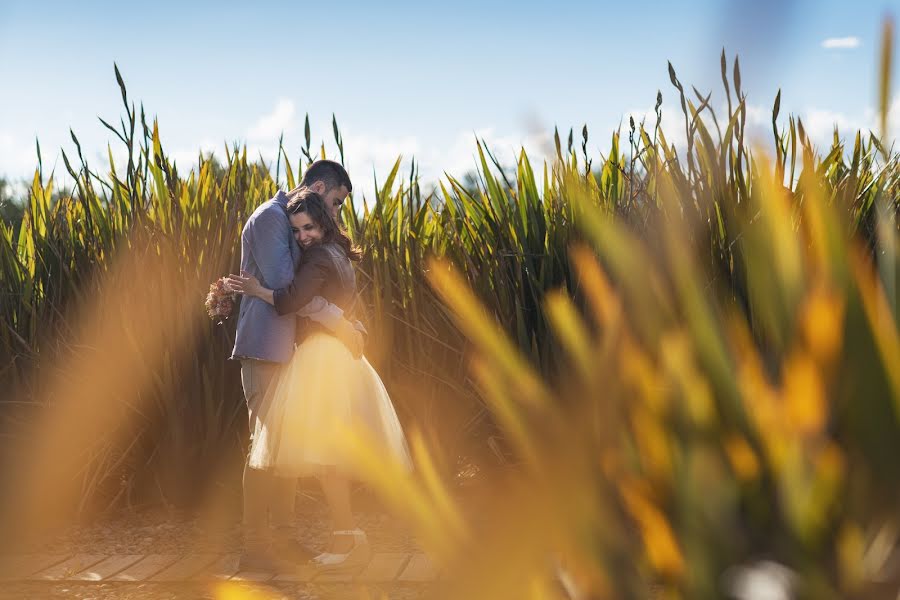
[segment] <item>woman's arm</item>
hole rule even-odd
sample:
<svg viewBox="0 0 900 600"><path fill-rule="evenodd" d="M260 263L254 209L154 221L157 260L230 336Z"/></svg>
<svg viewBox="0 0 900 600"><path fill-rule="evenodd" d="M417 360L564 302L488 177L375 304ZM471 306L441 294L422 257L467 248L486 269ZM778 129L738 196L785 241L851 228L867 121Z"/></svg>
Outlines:
<svg viewBox="0 0 900 600"><path fill-rule="evenodd" d="M240 275L229 275L225 280L226 287L234 292L247 296L251 296L259 298L271 305L274 305L274 291L263 286L256 277L242 270Z"/></svg>
<svg viewBox="0 0 900 600"><path fill-rule="evenodd" d="M304 251L300 266L294 278L288 287L274 290L273 294L272 303L279 315L283 315L297 312L308 305L316 296L320 296L333 267L331 258L327 251L319 246L315 246Z"/></svg>
<svg viewBox="0 0 900 600"><path fill-rule="evenodd" d="M324 249L313 247L305 251L301 264L292 281L288 287L274 290L265 287L253 276L243 272L238 276L233 275L226 278L226 283L233 291L250 296L254 296L274 306L279 315L283 315L297 312L306 307L319 294L323 287L331 267L331 259Z"/></svg>

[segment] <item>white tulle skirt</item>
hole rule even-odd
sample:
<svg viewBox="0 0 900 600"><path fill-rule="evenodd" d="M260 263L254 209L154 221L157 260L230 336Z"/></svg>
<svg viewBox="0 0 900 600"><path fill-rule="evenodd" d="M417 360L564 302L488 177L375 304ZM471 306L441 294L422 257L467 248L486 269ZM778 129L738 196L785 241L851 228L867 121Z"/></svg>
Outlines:
<svg viewBox="0 0 900 600"><path fill-rule="evenodd" d="M370 450L410 468L411 462L405 438L394 408L380 377L365 358L355 359L344 345L334 337L323 333L314 333L296 348L293 357L273 382L262 404L252 437L249 461L250 468L271 470L278 475L288 477L320 474L323 467L334 467L352 474L359 462L353 455L361 450L352 440L363 441Z"/></svg>

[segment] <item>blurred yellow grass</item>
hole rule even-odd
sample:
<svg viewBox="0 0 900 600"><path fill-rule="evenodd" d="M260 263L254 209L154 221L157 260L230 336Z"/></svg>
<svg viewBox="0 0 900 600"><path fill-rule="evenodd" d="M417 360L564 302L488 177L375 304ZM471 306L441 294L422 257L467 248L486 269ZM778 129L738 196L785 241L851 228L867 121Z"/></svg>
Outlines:
<svg viewBox="0 0 900 600"><path fill-rule="evenodd" d="M670 68L690 139L688 151L668 143L658 124L629 124L628 149L617 131L599 165L556 136L556 158L542 167L540 184L524 151L510 175L479 142L479 170L471 182L448 175L432 195L422 191L414 167L404 182L397 162L372 199L354 199L344 213L353 235L368 251L359 276L374 319L372 358L404 393L397 394L418 469L412 475L374 449L363 432L347 430L344 441L359 474L406 523L446 575L435 596L466 598L562 598L567 581L587 597L713 598L725 595L725 574L763 559L782 564L795 574L797 597L861 596L882 571L898 539L900 488L900 340L895 289L900 167L886 137L855 135L852 152L838 138L823 156L814 149L794 116L778 129L780 93L773 109L774 157L744 142L745 95L732 106L724 53L722 75L730 103L724 136L706 103L694 104ZM147 128L137 160L120 179L112 159L104 190L82 161L76 192L52 204L52 184L36 174L26 221L17 233L2 225L0 254L5 290L24 301L1 309L3 356L25 356L41 370L9 368L4 372L24 399L55 408L73 367L91 378L57 412L45 411L51 423L34 441L32 480L22 487L25 506L45 494L61 505L97 491L120 471L110 468L125 441L159 423L169 437L141 453L124 452L137 471L151 464L162 473L198 472L224 446L216 431L237 429L234 415L222 408L225 345L202 320L201 293L233 261L239 226L250 210L274 191L277 179L236 147L223 166L207 158L184 178L166 156L155 124ZM489 437L507 464L489 466L467 486L458 485L454 459L487 444L483 439L459 441L464 427ZM88 484L78 487L52 467L54 456L89 443ZM181 453L195 458L171 470L137 458ZM189 410L181 403L182 380L201 391ZM112 379L99 375L109 354L124 362ZM295 171L283 151L276 168L293 187ZM75 343L46 359L46 337ZM266 593L223 586L222 597ZM88 416L110 412L116 418L91 424ZM66 331L72 322L88 328L81 336ZM49 508L36 501L32 521ZM101 347L77 351L82 340Z"/></svg>

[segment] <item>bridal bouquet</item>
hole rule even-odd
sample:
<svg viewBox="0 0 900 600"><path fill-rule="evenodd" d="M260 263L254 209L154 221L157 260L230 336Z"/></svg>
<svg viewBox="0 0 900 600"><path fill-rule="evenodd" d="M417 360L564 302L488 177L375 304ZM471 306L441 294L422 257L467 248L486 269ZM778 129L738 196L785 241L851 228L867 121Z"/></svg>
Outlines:
<svg viewBox="0 0 900 600"><path fill-rule="evenodd" d="M205 307L210 318L220 324L232 315L237 301L237 295L226 287L224 277L220 277L216 282L210 284L210 288L205 301Z"/></svg>

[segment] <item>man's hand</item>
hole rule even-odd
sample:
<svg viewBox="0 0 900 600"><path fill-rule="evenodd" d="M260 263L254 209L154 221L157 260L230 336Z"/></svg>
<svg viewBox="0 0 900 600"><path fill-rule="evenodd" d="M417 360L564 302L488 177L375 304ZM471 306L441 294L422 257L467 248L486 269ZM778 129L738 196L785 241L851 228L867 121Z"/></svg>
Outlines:
<svg viewBox="0 0 900 600"><path fill-rule="evenodd" d="M363 334L347 321L343 320L335 333L337 338L347 347L356 360L361 358L364 350L364 338Z"/></svg>

